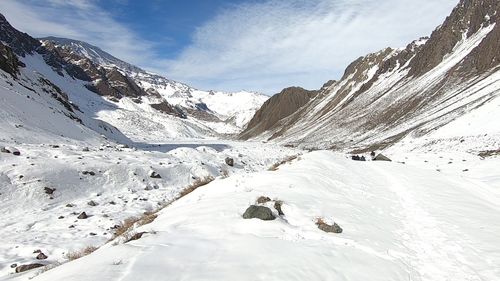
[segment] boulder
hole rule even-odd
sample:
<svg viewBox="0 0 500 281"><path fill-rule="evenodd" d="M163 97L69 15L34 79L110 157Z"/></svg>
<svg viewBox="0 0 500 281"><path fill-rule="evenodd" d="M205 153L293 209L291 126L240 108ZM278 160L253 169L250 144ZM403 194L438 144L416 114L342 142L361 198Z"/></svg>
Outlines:
<svg viewBox="0 0 500 281"><path fill-rule="evenodd" d="M373 161L387 161L391 162L392 160L387 157L386 156L382 154L378 154L377 156L373 158Z"/></svg>
<svg viewBox="0 0 500 281"><path fill-rule="evenodd" d="M89 216L85 213L87 212L83 212L76 218L81 219L87 219L88 217Z"/></svg>
<svg viewBox="0 0 500 281"><path fill-rule="evenodd" d="M158 178L156 179L162 178L160 174L159 174L155 171L150 171L149 174L150 177L153 178Z"/></svg>
<svg viewBox="0 0 500 281"><path fill-rule="evenodd" d="M323 220L319 219L316 223L316 224L320 230L321 230L328 233L342 233L343 231L343 229L336 223L335 223L332 225L330 225L324 222Z"/></svg>
<svg viewBox="0 0 500 281"><path fill-rule="evenodd" d="M229 157L226 157L225 159L225 163L229 166L233 167L234 165L234 159Z"/></svg>
<svg viewBox="0 0 500 281"><path fill-rule="evenodd" d="M263 206L259 206L253 205L248 208L247 209L243 215L244 220L245 219L251 219L255 218L263 220L273 220L276 218L272 212L270 208Z"/></svg>
<svg viewBox="0 0 500 281"><path fill-rule="evenodd" d="M38 254L36 258L38 260L44 260L48 258L45 254L41 252L41 253Z"/></svg>
<svg viewBox="0 0 500 281"><path fill-rule="evenodd" d="M277 213L281 216L285 215L284 214L281 207L282 207L283 203L283 201L278 201L280 200L276 201L275 200L274 208L279 212Z"/></svg>
<svg viewBox="0 0 500 281"><path fill-rule="evenodd" d="M271 199L269 197L261 196L257 199L256 203L257 202L259 204L263 204L271 201Z"/></svg>
<svg viewBox="0 0 500 281"><path fill-rule="evenodd" d="M16 273L24 272L30 270L41 267L45 266L43 264L35 263L31 264L21 265L17 267L16 266L15 272L16 270Z"/></svg>
<svg viewBox="0 0 500 281"><path fill-rule="evenodd" d="M352 158L351 159L355 161L366 161L366 158L364 156L354 155L350 157Z"/></svg>
<svg viewBox="0 0 500 281"><path fill-rule="evenodd" d="M89 206L96 206L100 205L96 202L92 200L87 203Z"/></svg>
<svg viewBox="0 0 500 281"><path fill-rule="evenodd" d="M44 192L49 195L51 195L57 190L54 188L44 187Z"/></svg>

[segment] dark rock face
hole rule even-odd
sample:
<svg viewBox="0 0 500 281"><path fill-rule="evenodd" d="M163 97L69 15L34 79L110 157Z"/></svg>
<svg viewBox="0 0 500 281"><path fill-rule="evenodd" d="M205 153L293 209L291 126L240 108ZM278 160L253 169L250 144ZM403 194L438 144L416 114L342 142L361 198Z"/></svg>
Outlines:
<svg viewBox="0 0 500 281"><path fill-rule="evenodd" d="M233 165L234 167L234 159L229 157L227 157L226 159L225 157L225 162L227 165L232 167Z"/></svg>
<svg viewBox="0 0 500 281"><path fill-rule="evenodd" d="M27 34L19 31L12 27L5 17L0 13L0 41L11 47L14 52L18 55L24 57L28 54L33 54L41 45L41 43Z"/></svg>
<svg viewBox="0 0 500 281"><path fill-rule="evenodd" d="M163 113L179 117L184 119L188 117L186 115L180 108L173 106L166 101L162 101L161 103L157 104L151 104L151 107Z"/></svg>
<svg viewBox="0 0 500 281"><path fill-rule="evenodd" d="M252 205L248 208L247 209L243 215L244 220L245 219L251 219L256 218L262 220L273 220L276 218L269 207Z"/></svg>
<svg viewBox="0 0 500 281"><path fill-rule="evenodd" d="M311 91L298 87L291 87L283 90L283 91L267 100L257 112L248 124L246 129L240 134L240 139L248 139L256 136L274 127L283 119L291 115L317 95L318 91Z"/></svg>
<svg viewBox="0 0 500 281"><path fill-rule="evenodd" d="M25 65L21 62L20 62L15 54L10 47L6 46L0 42L0 69L8 73L13 77L16 78L19 73L19 67L24 67Z"/></svg>
<svg viewBox="0 0 500 281"><path fill-rule="evenodd" d="M411 69L409 75L420 76L436 66L443 60L444 56L451 52L455 46L462 38L462 34L467 30L467 36L470 36L477 32L486 22L493 23L498 22L498 11L500 11L500 2L496 0L462 0L455 8L451 14L441 26L433 32L430 39L423 48L412 61L410 65ZM485 42L484 46L481 51L477 51L478 56L481 52L485 57L477 56L477 60L474 61L479 69L483 69L499 63L500 53L498 46L498 31L490 35L489 42Z"/></svg>
<svg viewBox="0 0 500 281"><path fill-rule="evenodd" d="M45 266L43 264L35 263L32 264L29 264L17 266L15 271L17 272L15 273L19 273L23 272L37 268Z"/></svg>

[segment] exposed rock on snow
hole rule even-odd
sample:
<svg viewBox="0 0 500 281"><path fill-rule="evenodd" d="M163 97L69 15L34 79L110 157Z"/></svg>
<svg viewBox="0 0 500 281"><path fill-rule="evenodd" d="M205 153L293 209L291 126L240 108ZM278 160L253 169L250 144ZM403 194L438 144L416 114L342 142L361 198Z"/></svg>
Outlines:
<svg viewBox="0 0 500 281"><path fill-rule="evenodd" d="M352 158L351 159L355 161L366 161L366 158L364 156L354 155L350 157Z"/></svg>
<svg viewBox="0 0 500 281"><path fill-rule="evenodd" d="M272 200L268 197L264 196L261 196L256 200L257 204L263 204L271 201Z"/></svg>
<svg viewBox="0 0 500 281"><path fill-rule="evenodd" d="M283 201L277 200L276 202L275 200L274 208L278 211L278 215L280 216L284 216L285 215L283 211L282 210Z"/></svg>
<svg viewBox="0 0 500 281"><path fill-rule="evenodd" d="M44 187L44 192L49 195L51 195L57 190L54 188Z"/></svg>
<svg viewBox="0 0 500 281"><path fill-rule="evenodd" d="M232 167L233 165L234 167L234 159L229 157L227 157L226 159L225 157L225 162L227 165Z"/></svg>
<svg viewBox="0 0 500 281"><path fill-rule="evenodd" d="M41 267L45 266L42 264L36 263L32 263L34 264L28 264L17 266L15 270L17 274L18 273L24 272L26 271Z"/></svg>
<svg viewBox="0 0 500 281"><path fill-rule="evenodd" d="M150 171L149 174L150 177L153 178L159 179L162 178L160 174L159 174L155 171Z"/></svg>
<svg viewBox="0 0 500 281"><path fill-rule="evenodd" d="M272 212L270 208L263 206L259 206L253 205L248 208L247 209L243 215L244 220L245 219L251 219L256 218L262 220L273 220L276 218Z"/></svg>
<svg viewBox="0 0 500 281"><path fill-rule="evenodd" d="M39 253L36 257L37 260L44 260L48 258L42 251L41 253Z"/></svg>
<svg viewBox="0 0 500 281"><path fill-rule="evenodd" d="M382 154L378 154L377 156L373 158L373 161L390 161L388 162L392 161L391 159Z"/></svg>
<svg viewBox="0 0 500 281"><path fill-rule="evenodd" d="M343 232L343 229L336 223L332 223L334 224L330 225L326 223L321 219L318 219L316 223L316 224L320 230L321 230L328 233L336 233L338 234Z"/></svg>
<svg viewBox="0 0 500 281"><path fill-rule="evenodd" d="M83 212L79 214L77 218L80 219L87 219L88 217L89 216L85 213L87 212Z"/></svg>

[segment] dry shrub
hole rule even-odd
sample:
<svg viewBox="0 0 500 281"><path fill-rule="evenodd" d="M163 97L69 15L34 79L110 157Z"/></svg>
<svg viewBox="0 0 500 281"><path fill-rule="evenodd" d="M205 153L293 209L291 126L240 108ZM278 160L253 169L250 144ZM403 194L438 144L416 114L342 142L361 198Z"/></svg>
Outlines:
<svg viewBox="0 0 500 281"><path fill-rule="evenodd" d="M88 246L78 251L76 251L70 252L66 254L66 258L70 261L72 261L88 255L92 253L98 249L98 247L90 246Z"/></svg>
<svg viewBox="0 0 500 281"><path fill-rule="evenodd" d="M138 225L141 226L152 223L158 216L157 213L160 210L158 210L154 212L148 212L143 215L138 222Z"/></svg>
<svg viewBox="0 0 500 281"><path fill-rule="evenodd" d="M139 218L135 217L130 217L126 219L119 225L118 229L117 227L114 234L114 238L115 238L124 234L125 233L134 226L135 223L139 221Z"/></svg>
<svg viewBox="0 0 500 281"><path fill-rule="evenodd" d="M284 164L289 163L294 160L298 158L300 156L298 155L294 155L290 156L281 161L274 164L267 170L270 171L274 171L278 170L279 166L284 165Z"/></svg>
<svg viewBox="0 0 500 281"><path fill-rule="evenodd" d="M315 224L319 226L322 225L327 225L327 223L323 220L324 219L320 217L319 219L318 217Z"/></svg>
<svg viewBox="0 0 500 281"><path fill-rule="evenodd" d="M226 169L222 169L221 172L221 174L220 174L222 178L228 178L229 176L229 171Z"/></svg>
<svg viewBox="0 0 500 281"><path fill-rule="evenodd" d="M207 176L207 177L197 179L190 185L180 192L180 195L178 199L179 199L189 194L198 188L202 186L206 185L214 180L215 179L211 176Z"/></svg>
<svg viewBox="0 0 500 281"><path fill-rule="evenodd" d="M124 220L116 230L112 239L113 240L120 236L124 236L124 241L129 241L130 237L131 238L138 233L131 232L135 225L142 226L150 223L154 221L158 216L158 212L171 204L177 200L187 195L195 190L200 187L212 182L214 178L210 176L205 177L197 179L190 185L184 189L180 192L179 196L170 202L160 205L156 210L149 212L145 212L142 216L138 217L130 217ZM115 245L119 244L115 240Z"/></svg>

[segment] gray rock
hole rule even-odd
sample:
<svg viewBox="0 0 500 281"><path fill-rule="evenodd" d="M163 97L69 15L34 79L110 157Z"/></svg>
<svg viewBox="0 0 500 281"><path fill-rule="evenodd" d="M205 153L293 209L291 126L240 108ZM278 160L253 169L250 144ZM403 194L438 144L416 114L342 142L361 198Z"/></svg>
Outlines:
<svg viewBox="0 0 500 281"><path fill-rule="evenodd" d="M16 270L16 273L24 272L30 270L41 267L45 266L43 264L35 263L31 264L21 265L17 267L16 266L15 272Z"/></svg>
<svg viewBox="0 0 500 281"><path fill-rule="evenodd" d="M96 206L100 205L96 202L92 200L87 203L89 206Z"/></svg>
<svg viewBox="0 0 500 281"><path fill-rule="evenodd" d="M257 199L256 203L257 202L259 204L263 204L271 201L271 199L269 197L261 196Z"/></svg>
<svg viewBox="0 0 500 281"><path fill-rule="evenodd" d="M36 258L38 260L44 260L48 258L44 253L39 253Z"/></svg>
<svg viewBox="0 0 500 281"><path fill-rule="evenodd" d="M373 158L373 161L387 161L391 162L392 160L387 157L386 156L382 154L378 154L377 156Z"/></svg>
<svg viewBox="0 0 500 281"><path fill-rule="evenodd" d="M276 201L275 200L274 208L279 212L277 213L281 216L285 215L284 214L281 207L282 207L283 203L283 201L278 201L280 200Z"/></svg>
<svg viewBox="0 0 500 281"><path fill-rule="evenodd" d="M342 233L343 231L343 229L336 223L332 224L334 225L329 225L321 221L317 223L318 228L323 231L329 233Z"/></svg>
<svg viewBox="0 0 500 281"><path fill-rule="evenodd" d="M229 157L225 158L225 163L229 166L233 167L234 165L234 159Z"/></svg>
<svg viewBox="0 0 500 281"><path fill-rule="evenodd" d="M44 190L46 194L52 195L56 190L55 188L44 187Z"/></svg>
<svg viewBox="0 0 500 281"><path fill-rule="evenodd" d="M147 232L139 232L133 235L124 242L125 243L127 243L131 241L138 240L141 238L142 238L142 236Z"/></svg>
<svg viewBox="0 0 500 281"><path fill-rule="evenodd" d="M76 218L81 219L87 219L88 217L89 216L85 213L87 212L83 212Z"/></svg>
<svg viewBox="0 0 500 281"><path fill-rule="evenodd" d="M150 177L153 178L158 178L156 179L162 178L160 174L159 174L155 171L151 171L149 174Z"/></svg>
<svg viewBox="0 0 500 281"><path fill-rule="evenodd" d="M263 220L273 220L276 218L269 207L252 205L248 208L247 209L243 215L244 220L245 219L251 219L255 218Z"/></svg>

